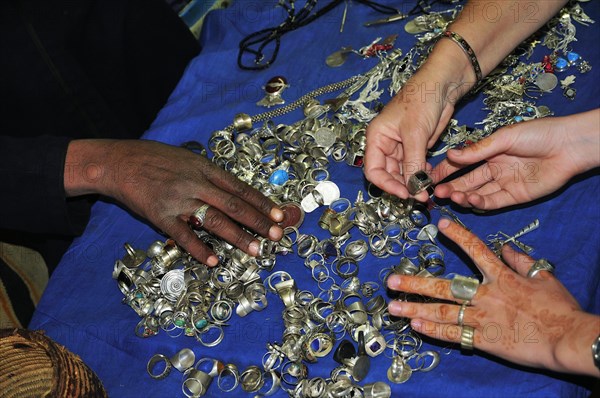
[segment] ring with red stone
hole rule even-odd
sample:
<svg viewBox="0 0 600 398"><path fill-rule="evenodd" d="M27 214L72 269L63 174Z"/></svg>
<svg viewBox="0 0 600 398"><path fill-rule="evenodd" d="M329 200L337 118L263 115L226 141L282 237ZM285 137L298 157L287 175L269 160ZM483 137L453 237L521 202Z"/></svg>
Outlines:
<svg viewBox="0 0 600 398"><path fill-rule="evenodd" d="M197 229L199 229L203 227L205 220L207 212L210 207L208 204L203 204L203 205L196 209L189 218L188 222L192 228Z"/></svg>

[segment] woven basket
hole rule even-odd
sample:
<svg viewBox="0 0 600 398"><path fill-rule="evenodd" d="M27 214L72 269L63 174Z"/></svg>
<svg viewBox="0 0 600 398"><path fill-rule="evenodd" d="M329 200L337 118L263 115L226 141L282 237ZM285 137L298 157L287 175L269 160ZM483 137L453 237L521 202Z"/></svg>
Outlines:
<svg viewBox="0 0 600 398"><path fill-rule="evenodd" d="M5 398L48 397L108 397L100 381L93 371L83 363L79 357L45 336L42 332L19 329L5 329L0 331L0 397Z"/></svg>

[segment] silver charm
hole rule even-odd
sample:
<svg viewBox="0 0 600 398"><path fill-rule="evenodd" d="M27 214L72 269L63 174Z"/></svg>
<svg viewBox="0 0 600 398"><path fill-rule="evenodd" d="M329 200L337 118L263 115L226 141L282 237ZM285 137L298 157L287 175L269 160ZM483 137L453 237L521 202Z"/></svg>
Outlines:
<svg viewBox="0 0 600 398"><path fill-rule="evenodd" d="M353 49L350 47L342 47L341 49L333 53L326 58L326 64L330 67L338 67L343 65L346 61L349 53L353 52Z"/></svg>
<svg viewBox="0 0 600 398"><path fill-rule="evenodd" d="M572 18L576 21L585 26L595 23L595 21L588 16L583 10L579 4L575 4L575 5L570 11Z"/></svg>
<svg viewBox="0 0 600 398"><path fill-rule="evenodd" d="M569 75L564 79L560 81L561 87L563 90L563 95L567 98L571 100L575 98L576 93L576 89L570 86L575 82L576 77L573 75Z"/></svg>
<svg viewBox="0 0 600 398"><path fill-rule="evenodd" d="M587 61L582 61L575 67L577 68L579 72L583 74L588 72L591 71L592 67L590 63Z"/></svg>
<svg viewBox="0 0 600 398"><path fill-rule="evenodd" d="M276 76L269 80L263 89L265 90L266 96L255 104L261 106L270 107L284 104L285 102L281 97L281 93L289 86L286 79L281 76Z"/></svg>

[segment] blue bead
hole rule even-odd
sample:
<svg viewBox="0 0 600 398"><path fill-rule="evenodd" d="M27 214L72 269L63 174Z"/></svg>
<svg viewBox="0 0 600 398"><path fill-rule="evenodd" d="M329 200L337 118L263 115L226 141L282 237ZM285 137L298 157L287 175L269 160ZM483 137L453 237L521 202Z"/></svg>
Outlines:
<svg viewBox="0 0 600 398"><path fill-rule="evenodd" d="M197 321L196 320L195 326L197 329L202 330L208 323L205 319L201 319Z"/></svg>
<svg viewBox="0 0 600 398"><path fill-rule="evenodd" d="M269 178L269 182L272 184L281 186L285 184L289 179L289 174L286 170L280 169L274 171Z"/></svg>
<svg viewBox="0 0 600 398"><path fill-rule="evenodd" d="M572 64L580 60L580 56L579 54L574 52L571 52L567 54L567 59L570 64Z"/></svg>
<svg viewBox="0 0 600 398"><path fill-rule="evenodd" d="M565 70L568 66L568 61L563 58L558 58L554 66L557 71L561 71Z"/></svg>
<svg viewBox="0 0 600 398"><path fill-rule="evenodd" d="M515 116L514 118L515 122L522 122L524 120L522 116Z"/></svg>

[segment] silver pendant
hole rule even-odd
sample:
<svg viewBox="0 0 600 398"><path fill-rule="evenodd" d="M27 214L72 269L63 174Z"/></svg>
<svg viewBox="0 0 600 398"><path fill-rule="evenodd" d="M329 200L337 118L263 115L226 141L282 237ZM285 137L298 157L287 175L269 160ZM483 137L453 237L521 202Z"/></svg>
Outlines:
<svg viewBox="0 0 600 398"><path fill-rule="evenodd" d="M338 67L343 65L346 61L349 53L353 51L351 47L341 47L343 48L333 53L326 58L326 64L331 67Z"/></svg>

